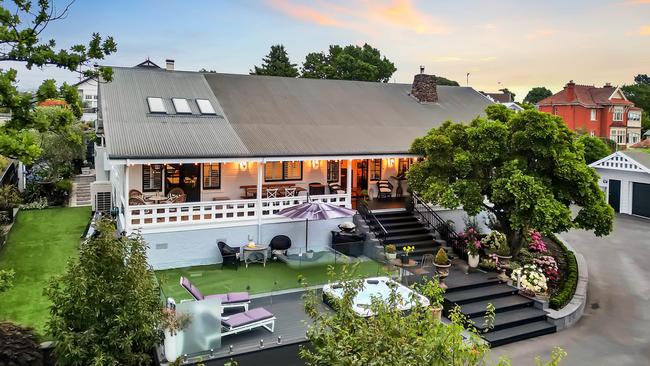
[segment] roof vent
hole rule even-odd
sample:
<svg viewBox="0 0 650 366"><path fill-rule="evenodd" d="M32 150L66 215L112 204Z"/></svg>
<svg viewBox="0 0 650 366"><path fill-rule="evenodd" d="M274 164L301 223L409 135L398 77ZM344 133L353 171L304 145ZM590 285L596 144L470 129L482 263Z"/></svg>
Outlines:
<svg viewBox="0 0 650 366"><path fill-rule="evenodd" d="M173 59L166 59L166 70L168 71L172 71L174 70L174 66L175 62Z"/></svg>

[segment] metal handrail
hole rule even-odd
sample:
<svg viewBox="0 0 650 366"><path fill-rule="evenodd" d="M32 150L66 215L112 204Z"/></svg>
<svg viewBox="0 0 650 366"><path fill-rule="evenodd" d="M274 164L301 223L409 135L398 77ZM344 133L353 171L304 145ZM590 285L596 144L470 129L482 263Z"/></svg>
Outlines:
<svg viewBox="0 0 650 366"><path fill-rule="evenodd" d="M389 234L385 228L370 209L368 208L367 203L361 201L358 205L357 210L360 214L368 226L376 225L374 226L380 230L375 229L373 231L378 238L381 244L383 245L383 239Z"/></svg>
<svg viewBox="0 0 650 366"><path fill-rule="evenodd" d="M438 232L445 241L455 240L458 239L458 235L445 220L441 217L416 193L412 191L412 196L414 204L414 210L425 222L427 226Z"/></svg>

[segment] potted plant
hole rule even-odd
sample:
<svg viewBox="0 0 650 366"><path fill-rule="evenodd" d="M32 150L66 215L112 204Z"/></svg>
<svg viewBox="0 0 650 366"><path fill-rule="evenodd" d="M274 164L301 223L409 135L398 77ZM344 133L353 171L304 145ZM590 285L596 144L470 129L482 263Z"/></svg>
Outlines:
<svg viewBox="0 0 650 366"><path fill-rule="evenodd" d="M182 339L179 340L179 332L188 326L191 320L190 316L187 314L182 314L177 312L175 306L163 308L163 317L162 324L165 335L164 342L164 350L165 358L169 361L174 361L180 356L178 346L178 344L182 342Z"/></svg>
<svg viewBox="0 0 650 366"><path fill-rule="evenodd" d="M392 260L396 259L396 246L392 244L389 244L385 246L385 253L386 257L388 260Z"/></svg>
<svg viewBox="0 0 650 366"><path fill-rule="evenodd" d="M468 265L472 268L476 268L478 265L480 257L479 252L481 248L481 239L480 232L476 229L472 227L468 227L466 231L461 234L462 239L464 240L465 245L465 249L468 254Z"/></svg>
<svg viewBox="0 0 650 366"><path fill-rule="evenodd" d="M511 250L506 241L502 241L496 253L498 260L498 267L500 271L498 278L503 282L507 282L509 277L505 274L510 265L510 259L512 258L511 254Z"/></svg>
<svg viewBox="0 0 650 366"><path fill-rule="evenodd" d="M404 252L401 257L401 261L404 265L405 264L409 263L409 254L413 252L415 248L412 246L405 246L403 247L402 248L403 253Z"/></svg>
<svg viewBox="0 0 650 366"><path fill-rule="evenodd" d="M444 280L449 274L451 264L447 255L446 251L442 248L440 248L437 253L434 259L434 264L436 268L436 271L439 277L440 285L444 290L448 287L444 284Z"/></svg>
<svg viewBox="0 0 650 366"><path fill-rule="evenodd" d="M487 254L497 253L496 252L500 247L502 243L507 243L505 235L498 231L494 230L481 240L481 245Z"/></svg>
<svg viewBox="0 0 650 366"><path fill-rule="evenodd" d="M417 286L415 290L424 296L429 299L432 312L432 314L435 320L440 321L442 316L445 289L443 289L437 281L432 281L428 278L425 283Z"/></svg>
<svg viewBox="0 0 650 366"><path fill-rule="evenodd" d="M512 271L511 276L513 283L518 285L523 293L529 296L545 296L548 291L547 278L543 273L542 269L535 265L531 264L526 264L524 267L518 268Z"/></svg>

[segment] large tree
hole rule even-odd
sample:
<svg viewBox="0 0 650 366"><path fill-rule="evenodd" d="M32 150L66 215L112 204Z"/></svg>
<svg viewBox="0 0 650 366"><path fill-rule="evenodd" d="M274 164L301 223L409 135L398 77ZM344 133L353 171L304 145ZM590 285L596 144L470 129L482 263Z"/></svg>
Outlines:
<svg viewBox="0 0 650 366"><path fill-rule="evenodd" d="M327 54L320 52L308 53L303 64L301 77L308 78L350 80L381 82L388 82L396 69L393 63L384 56L382 56L380 51L365 43L362 47L354 45L350 45L343 47L336 45L331 45Z"/></svg>
<svg viewBox="0 0 650 366"><path fill-rule="evenodd" d="M116 51L116 45L111 36L103 39L95 32L87 44L77 44L65 49L58 49L55 40L43 40L39 37L49 25L66 16L71 3L63 7L61 11L56 10L52 0L31 1L27 0L13 0L10 5L0 4L0 62L16 62L24 64L27 69L49 65L76 72L83 67L87 68L82 73L85 77L101 78L109 82L112 76L112 69L104 67L91 68L95 62ZM42 152L36 136L42 132L69 133L70 126L76 122L72 111L62 107L54 113L35 108L35 102L31 93L21 93L16 89L17 71L11 68L0 68L0 107L11 112L12 118L0 127L0 155L16 158L28 164L32 163Z"/></svg>
<svg viewBox="0 0 650 366"><path fill-rule="evenodd" d="M643 131L650 130L650 76L643 74L639 74L634 79L635 83L630 85L623 86L622 89L628 99L634 103L639 108L643 109L642 126Z"/></svg>
<svg viewBox="0 0 650 366"><path fill-rule="evenodd" d="M578 141L584 146L584 156L586 164L590 164L603 158L611 154L613 151L601 138L594 136L590 136L585 134L578 137Z"/></svg>
<svg viewBox="0 0 650 366"><path fill-rule="evenodd" d="M284 46L280 44L272 46L268 55L263 58L263 64L259 67L254 65L254 70L250 70L250 74L273 76L296 77L298 76L298 69L296 68L296 64L292 64L289 59L288 54Z"/></svg>
<svg viewBox="0 0 650 366"><path fill-rule="evenodd" d="M528 92L523 101L525 103L536 104L542 100L553 95L553 93L548 89L544 87L534 87Z"/></svg>
<svg viewBox="0 0 650 366"><path fill-rule="evenodd" d="M426 158L410 168L407 176L411 188L429 201L451 208L462 206L469 215L475 215L484 210L493 214L497 220L498 228L506 234L513 255L517 254L524 241L525 234L532 228L548 234L565 231L573 227L592 230L599 236L608 234L612 230L613 210L606 202L604 194L598 185L598 177L595 171L585 164L583 145L577 141L575 133L569 130L560 117L533 110L514 113L502 105L493 105L486 108L487 118L477 118L468 125L447 122L440 127L431 129L426 136L416 139L412 145L411 151ZM574 218L570 207L573 203L581 208Z"/></svg>
<svg viewBox="0 0 650 366"><path fill-rule="evenodd" d="M52 279L45 292L52 302L50 309L51 318L46 324L51 336L56 340L55 351L59 365L148 365L150 361L150 352L161 339L159 328L163 315L159 294L153 271L147 262L146 244L140 236L119 237L113 223L108 219L100 219L95 227L96 232L91 239L81 244L79 257L70 261L64 274Z"/></svg>

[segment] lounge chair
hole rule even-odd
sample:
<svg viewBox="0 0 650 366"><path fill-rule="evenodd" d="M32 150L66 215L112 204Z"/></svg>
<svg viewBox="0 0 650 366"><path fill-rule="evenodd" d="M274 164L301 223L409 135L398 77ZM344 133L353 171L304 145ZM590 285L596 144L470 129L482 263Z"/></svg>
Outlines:
<svg viewBox="0 0 650 366"><path fill-rule="evenodd" d="M221 324L222 327L221 336L222 337L262 327L272 333L274 332L275 317L272 313L261 307L260 307L226 317L222 317Z"/></svg>
<svg viewBox="0 0 650 366"><path fill-rule="evenodd" d="M196 301L218 298L221 302L222 309L240 307L244 308L244 311L248 311L248 307L250 303L250 295L246 292L234 292L223 294L216 294L204 296L186 277L180 277L180 284Z"/></svg>

